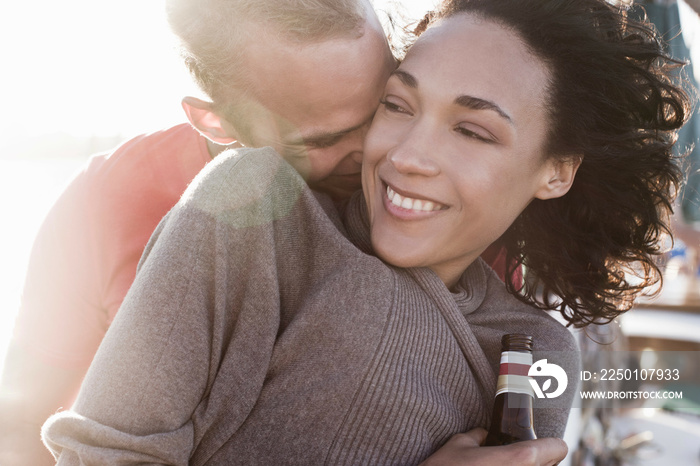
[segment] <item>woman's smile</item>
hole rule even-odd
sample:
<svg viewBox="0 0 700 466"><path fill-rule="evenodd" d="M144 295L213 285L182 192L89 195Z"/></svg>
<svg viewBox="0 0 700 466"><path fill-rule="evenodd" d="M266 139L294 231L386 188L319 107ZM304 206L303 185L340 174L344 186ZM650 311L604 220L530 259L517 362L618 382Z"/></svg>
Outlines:
<svg viewBox="0 0 700 466"><path fill-rule="evenodd" d="M385 187L384 204L385 208L389 214L403 220L420 220L432 217L441 211L446 210L448 206L435 200L422 195L406 191L384 182Z"/></svg>

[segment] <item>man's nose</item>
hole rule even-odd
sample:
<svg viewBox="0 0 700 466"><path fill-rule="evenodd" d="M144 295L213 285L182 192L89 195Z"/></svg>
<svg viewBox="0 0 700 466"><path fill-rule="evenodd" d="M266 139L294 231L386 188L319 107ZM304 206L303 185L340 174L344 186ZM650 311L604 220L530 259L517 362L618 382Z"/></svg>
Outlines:
<svg viewBox="0 0 700 466"><path fill-rule="evenodd" d="M364 155L362 150L356 150L352 152L351 152L350 156L351 160L359 165L361 165L363 160L363 155Z"/></svg>
<svg viewBox="0 0 700 466"><path fill-rule="evenodd" d="M363 160L363 151L364 143L367 132L369 128L369 125L366 125L361 128L359 128L352 133L348 135L348 145L347 147L348 153L347 157L357 164L361 165Z"/></svg>

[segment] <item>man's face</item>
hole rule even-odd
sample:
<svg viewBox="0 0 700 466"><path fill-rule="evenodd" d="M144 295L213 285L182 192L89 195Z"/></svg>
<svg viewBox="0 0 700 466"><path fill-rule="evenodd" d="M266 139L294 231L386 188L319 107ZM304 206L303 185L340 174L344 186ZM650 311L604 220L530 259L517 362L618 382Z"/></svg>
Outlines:
<svg viewBox="0 0 700 466"><path fill-rule="evenodd" d="M244 115L234 115L233 120L244 118L247 131L239 135L243 144L254 147L271 146L299 171L312 188L329 193L336 198L347 197L361 186L361 163L364 137L378 105L386 82L395 65L379 21L373 16L364 26L361 35L309 44L291 43L260 28L255 40L250 42L240 66L245 68L247 96Z"/></svg>

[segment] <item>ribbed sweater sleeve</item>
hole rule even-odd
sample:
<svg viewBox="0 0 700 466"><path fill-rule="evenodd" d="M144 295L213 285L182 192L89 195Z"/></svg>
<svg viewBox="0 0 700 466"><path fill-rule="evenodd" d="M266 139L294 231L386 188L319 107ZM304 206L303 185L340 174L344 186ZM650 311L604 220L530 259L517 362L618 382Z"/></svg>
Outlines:
<svg viewBox="0 0 700 466"><path fill-rule="evenodd" d="M114 464L122 461L187 465L196 445L204 452L207 444L224 440L207 438L202 426L216 424L219 413L226 412L228 431L233 432L245 420L261 390L280 323L280 286L275 251L281 244L275 233L276 222L282 221L297 204L301 195L313 198L301 179L270 150L258 150L252 157L243 152L220 157L195 180L176 207L167 215L149 244L136 279L95 358L72 410L53 417L44 428L46 443L60 459L58 464ZM223 385L236 396L222 401L211 396Z"/></svg>

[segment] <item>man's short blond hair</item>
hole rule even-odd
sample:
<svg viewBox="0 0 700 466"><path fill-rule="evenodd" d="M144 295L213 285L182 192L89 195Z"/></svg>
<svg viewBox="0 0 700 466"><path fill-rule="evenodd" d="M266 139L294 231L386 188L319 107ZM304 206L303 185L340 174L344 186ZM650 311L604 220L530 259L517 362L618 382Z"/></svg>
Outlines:
<svg viewBox="0 0 700 466"><path fill-rule="evenodd" d="M300 44L360 35L367 16L367 0L167 0L166 4L168 20L173 31L181 40L181 52L186 65L199 87L218 105L228 105L231 89L241 84L246 71L241 65L243 51L248 40L257 40L250 32L263 30L289 41Z"/></svg>

